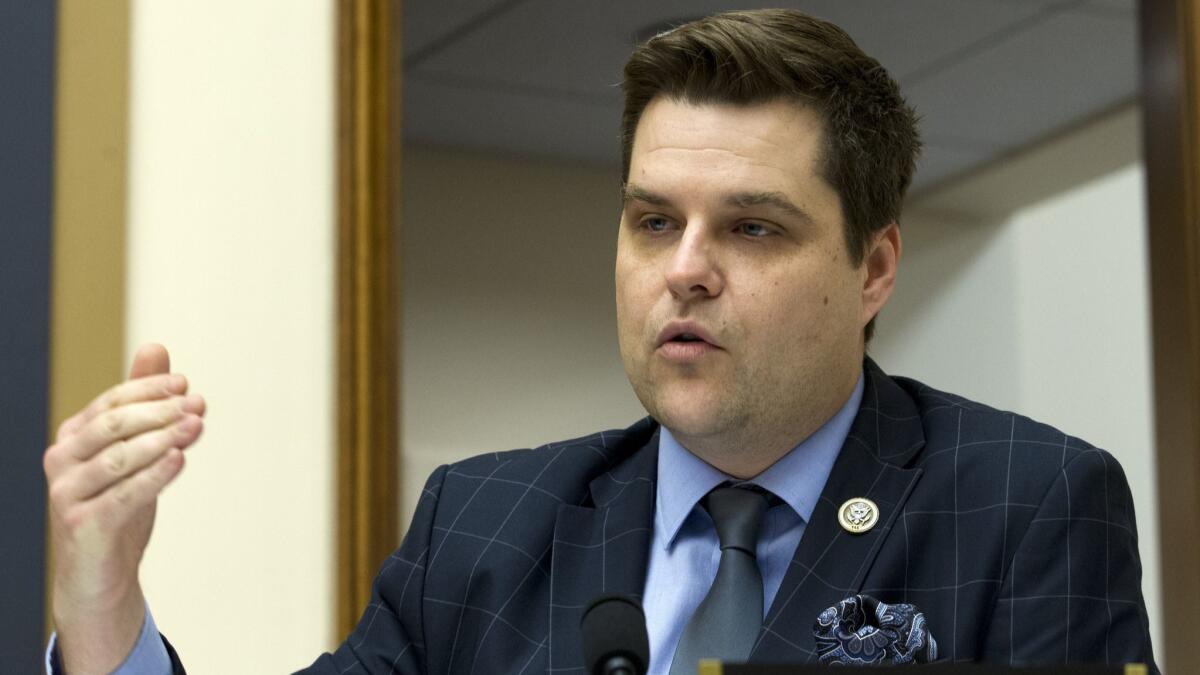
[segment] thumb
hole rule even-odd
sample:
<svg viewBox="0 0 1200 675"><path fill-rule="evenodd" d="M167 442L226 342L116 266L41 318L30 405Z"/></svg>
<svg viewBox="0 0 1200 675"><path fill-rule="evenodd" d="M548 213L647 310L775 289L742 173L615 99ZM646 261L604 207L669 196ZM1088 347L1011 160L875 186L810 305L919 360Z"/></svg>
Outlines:
<svg viewBox="0 0 1200 675"><path fill-rule="evenodd" d="M170 372L170 360L168 352L162 344L150 343L141 346L134 355L130 371L130 380L157 374L164 374Z"/></svg>

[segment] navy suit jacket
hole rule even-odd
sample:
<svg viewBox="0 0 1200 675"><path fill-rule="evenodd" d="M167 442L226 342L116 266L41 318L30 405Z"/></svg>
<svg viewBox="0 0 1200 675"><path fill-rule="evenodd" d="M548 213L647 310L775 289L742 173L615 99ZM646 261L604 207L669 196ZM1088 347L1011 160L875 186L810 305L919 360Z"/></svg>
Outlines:
<svg viewBox="0 0 1200 675"><path fill-rule="evenodd" d="M814 660L813 623L821 610L854 593L869 593L884 602L913 602L924 613L944 659L1018 665L1075 662L1153 662L1130 491L1120 466L1108 453L1028 418L980 405L907 379L889 377L867 359L862 405L761 629L751 661L802 662ZM321 656L305 673L583 673L579 628L581 613L590 600L604 593L642 594L654 515L658 425L648 418L630 427L532 449L484 455L437 469L428 480L403 545L382 565L371 600L356 629L335 652ZM851 497L868 497L880 507L880 521L865 534L853 535L838 526L837 507Z"/></svg>

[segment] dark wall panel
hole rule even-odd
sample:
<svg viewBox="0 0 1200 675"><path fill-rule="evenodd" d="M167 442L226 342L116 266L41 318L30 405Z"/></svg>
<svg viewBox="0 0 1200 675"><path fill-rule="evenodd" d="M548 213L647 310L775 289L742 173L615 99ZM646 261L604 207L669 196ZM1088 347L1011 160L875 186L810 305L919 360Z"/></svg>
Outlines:
<svg viewBox="0 0 1200 675"><path fill-rule="evenodd" d="M45 489L40 457L47 441L53 152L53 115L56 1L0 0L0 651L4 672L33 673L40 671L44 625Z"/></svg>

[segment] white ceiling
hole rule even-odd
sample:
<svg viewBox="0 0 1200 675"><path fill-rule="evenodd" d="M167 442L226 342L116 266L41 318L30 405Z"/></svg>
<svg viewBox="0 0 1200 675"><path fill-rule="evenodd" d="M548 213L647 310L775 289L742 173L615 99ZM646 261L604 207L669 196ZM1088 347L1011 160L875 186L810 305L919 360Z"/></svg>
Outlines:
<svg viewBox="0 0 1200 675"><path fill-rule="evenodd" d="M920 116L925 148L914 187L927 187L1132 100L1137 94L1136 0L811 0L782 2L838 24L891 72ZM728 9L762 6L754 3L668 0L408 0L403 3L403 41L405 61L403 130L406 142L614 165L619 161L618 124L621 109L620 72L636 36L647 29Z"/></svg>

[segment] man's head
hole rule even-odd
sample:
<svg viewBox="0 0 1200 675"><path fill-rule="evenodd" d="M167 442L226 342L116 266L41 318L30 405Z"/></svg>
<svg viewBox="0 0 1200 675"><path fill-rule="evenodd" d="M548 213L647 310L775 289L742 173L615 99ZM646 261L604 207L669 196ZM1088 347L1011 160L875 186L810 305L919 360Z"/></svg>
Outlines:
<svg viewBox="0 0 1200 675"><path fill-rule="evenodd" d="M622 356L635 391L651 414L684 438L689 448L735 440L772 454L784 440L799 441L833 413L853 388L870 322L889 297L899 252L898 211L912 174L918 144L913 114L886 73L839 29L794 11L773 10L720 15L683 26L640 45L625 68L626 110L623 118L625 198L618 246L617 304Z"/></svg>
<svg viewBox="0 0 1200 675"><path fill-rule="evenodd" d="M860 264L870 234L898 221L904 195L911 182L920 145L915 113L901 95L897 84L877 61L863 52L841 28L795 10L770 9L725 13L691 22L648 40L635 49L624 69L625 106L621 122L623 182L627 181L635 132L646 106L658 96L698 103L750 105L781 99L812 108L822 119L821 176L838 194L846 220L845 238L851 264ZM865 336L869 341L874 326L871 321Z"/></svg>

